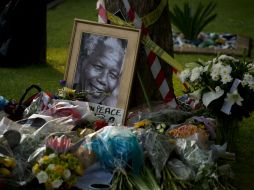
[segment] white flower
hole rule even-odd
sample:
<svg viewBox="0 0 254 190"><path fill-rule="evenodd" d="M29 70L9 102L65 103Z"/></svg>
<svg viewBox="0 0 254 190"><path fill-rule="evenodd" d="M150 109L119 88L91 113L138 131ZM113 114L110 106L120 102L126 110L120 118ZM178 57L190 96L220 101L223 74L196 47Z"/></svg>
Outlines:
<svg viewBox="0 0 254 190"><path fill-rule="evenodd" d="M207 66L204 66L203 71L206 72L208 71L209 65L205 65Z"/></svg>
<svg viewBox="0 0 254 190"><path fill-rule="evenodd" d="M42 158L41 157L38 161L38 164L41 165L44 163L44 159Z"/></svg>
<svg viewBox="0 0 254 190"><path fill-rule="evenodd" d="M194 105L196 105L200 102L199 101L201 98L202 89L199 89L191 93L189 93L189 97L195 100L194 103Z"/></svg>
<svg viewBox="0 0 254 190"><path fill-rule="evenodd" d="M221 81L224 85L225 84L232 81L234 79L229 75L224 75L223 77L222 75Z"/></svg>
<svg viewBox="0 0 254 190"><path fill-rule="evenodd" d="M64 179L69 179L71 175L71 173L69 169L65 169L63 175Z"/></svg>
<svg viewBox="0 0 254 190"><path fill-rule="evenodd" d="M225 101L231 104L232 105L236 103L237 105L241 106L242 104L243 99L238 92L237 89L235 90L231 93L227 93L227 98L226 96Z"/></svg>
<svg viewBox="0 0 254 190"><path fill-rule="evenodd" d="M217 86L215 90L216 91L213 91L207 92L203 94L202 99L203 104L207 107L211 102L219 98L224 94L224 90L223 90L219 87Z"/></svg>
<svg viewBox="0 0 254 190"><path fill-rule="evenodd" d="M213 66L212 66L210 75L214 81L218 81L220 78L220 74L221 68L224 66L220 63L216 63L218 64L213 64Z"/></svg>
<svg viewBox="0 0 254 190"><path fill-rule="evenodd" d="M235 61L236 63L237 59L233 58L235 57L224 55L222 55L218 57L219 62L220 61L224 61L226 60Z"/></svg>
<svg viewBox="0 0 254 190"><path fill-rule="evenodd" d="M219 72L213 72L209 75L212 77L212 80L217 81L221 78L220 77Z"/></svg>
<svg viewBox="0 0 254 190"><path fill-rule="evenodd" d="M254 91L254 81L250 81L248 84L249 88Z"/></svg>
<svg viewBox="0 0 254 190"><path fill-rule="evenodd" d="M220 70L220 74L222 78L224 75L229 75L231 73L232 69L232 67L228 65L224 66L222 66Z"/></svg>
<svg viewBox="0 0 254 190"><path fill-rule="evenodd" d="M57 154L53 153L49 155L48 158L51 159L57 156L55 155Z"/></svg>
<svg viewBox="0 0 254 190"><path fill-rule="evenodd" d="M187 79L188 78L189 78L191 73L190 70L191 69L186 69L180 73L179 76L180 79L183 84Z"/></svg>
<svg viewBox="0 0 254 190"><path fill-rule="evenodd" d="M217 73L218 71L218 74L223 66L221 62L220 62L216 64L214 64L212 65L211 72L216 72Z"/></svg>
<svg viewBox="0 0 254 190"><path fill-rule="evenodd" d="M193 82L200 78L200 76L203 72L203 67L194 67L196 68L192 69L190 79L191 82Z"/></svg>
<svg viewBox="0 0 254 190"><path fill-rule="evenodd" d="M62 185L63 181L62 179L57 179L52 182L52 187L56 189L60 187Z"/></svg>
<svg viewBox="0 0 254 190"><path fill-rule="evenodd" d="M215 88L215 92L219 92L222 91L222 90L220 86L216 86Z"/></svg>
<svg viewBox="0 0 254 190"><path fill-rule="evenodd" d="M253 76L247 73L245 73L242 81L241 82L241 83L243 86L248 85L249 86L253 83L254 79Z"/></svg>
<svg viewBox="0 0 254 190"><path fill-rule="evenodd" d="M55 164L49 164L47 168L50 170L53 170L55 168Z"/></svg>
<svg viewBox="0 0 254 190"><path fill-rule="evenodd" d="M46 183L48 179L48 176L46 172L44 171L40 171L36 176L37 180L38 178L39 184L44 183Z"/></svg>

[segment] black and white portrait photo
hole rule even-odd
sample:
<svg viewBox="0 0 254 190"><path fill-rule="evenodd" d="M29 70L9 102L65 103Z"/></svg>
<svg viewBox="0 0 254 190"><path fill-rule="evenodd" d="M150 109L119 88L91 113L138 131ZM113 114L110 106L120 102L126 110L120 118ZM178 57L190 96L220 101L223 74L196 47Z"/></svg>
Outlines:
<svg viewBox="0 0 254 190"><path fill-rule="evenodd" d="M105 24L79 19L75 19L74 22L73 31L70 44L68 60L66 65L64 78L66 81L66 87L73 89L82 95L82 101L86 101L90 103L123 110L122 121L124 121L126 116L130 98L135 70L136 61L139 48L141 34L141 30L130 27L120 26L109 24Z"/></svg>
<svg viewBox="0 0 254 190"><path fill-rule="evenodd" d="M127 46L127 40L108 36L103 36L94 34L84 33L82 34L80 51L78 59L77 70L74 82L74 88L79 91L87 93L86 99L90 102L101 104L113 107L117 105L117 99L119 91L119 86L123 68L124 64L125 51Z"/></svg>

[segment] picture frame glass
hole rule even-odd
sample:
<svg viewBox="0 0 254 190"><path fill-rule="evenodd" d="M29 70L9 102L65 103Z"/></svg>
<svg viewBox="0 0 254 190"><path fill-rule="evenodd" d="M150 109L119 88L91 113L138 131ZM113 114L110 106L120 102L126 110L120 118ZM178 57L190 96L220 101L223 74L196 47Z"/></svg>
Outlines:
<svg viewBox="0 0 254 190"><path fill-rule="evenodd" d="M76 70L82 71L80 72L76 72L73 84L73 88L80 91L85 91L87 94L87 100L94 103L101 104L109 106L116 107L119 93L119 89L121 78L122 73L124 65L125 54L128 42L128 40L114 37L94 34L88 33L83 33L81 39L80 54L79 52L78 62Z"/></svg>
<svg viewBox="0 0 254 190"><path fill-rule="evenodd" d="M138 52L140 36L140 30L132 28L119 26L108 24L102 24L85 20L75 19L69 52L69 56L65 72L65 79L68 85L66 86L85 93L87 101L90 102L107 106L120 108L126 111L128 106L132 83L134 75L137 54Z"/></svg>

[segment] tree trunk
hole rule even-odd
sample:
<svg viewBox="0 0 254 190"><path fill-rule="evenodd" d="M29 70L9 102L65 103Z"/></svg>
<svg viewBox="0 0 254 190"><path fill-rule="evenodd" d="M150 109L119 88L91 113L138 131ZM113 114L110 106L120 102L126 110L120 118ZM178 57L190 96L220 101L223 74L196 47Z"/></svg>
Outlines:
<svg viewBox="0 0 254 190"><path fill-rule="evenodd" d="M167 5L158 21L152 25L148 28L151 39L163 49L173 57L173 49L172 34L170 18L169 13L169 9L168 5ZM163 99L156 84L149 67L147 63L147 57L143 45L140 46L140 48L136 68L140 74L146 90L148 94L150 101L159 101ZM159 4L161 0L129 0L130 5L134 8L139 17L143 17L155 9ZM144 95L140 84L137 76L135 73L132 89L132 93L130 101L130 107L134 107L141 104L145 102ZM122 2L123 1L115 0L105 0L105 5L107 10L113 13L120 9L126 18L127 20L126 11ZM172 70L168 63L165 62L160 59L160 62L164 72L165 72L166 78L171 91L174 92L173 89L172 74Z"/></svg>

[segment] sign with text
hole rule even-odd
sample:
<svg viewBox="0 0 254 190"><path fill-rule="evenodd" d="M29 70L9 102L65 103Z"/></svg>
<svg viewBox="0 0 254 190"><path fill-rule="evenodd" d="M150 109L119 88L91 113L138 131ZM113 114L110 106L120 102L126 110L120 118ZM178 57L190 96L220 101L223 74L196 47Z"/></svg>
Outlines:
<svg viewBox="0 0 254 190"><path fill-rule="evenodd" d="M96 103L80 101L60 100L54 100L52 106L53 107L59 107L58 105L64 106L66 108L74 108L78 110L81 114L84 114L91 111L92 113L93 111L94 115L104 119L110 124L114 124L116 125L123 124L124 110L120 108L112 107L104 105L96 104ZM70 107L73 106L75 107Z"/></svg>
<svg viewBox="0 0 254 190"><path fill-rule="evenodd" d="M90 109L90 110L94 112L96 116L102 117L109 123L122 124L123 122L124 110L119 108L107 106L94 103L88 102Z"/></svg>

